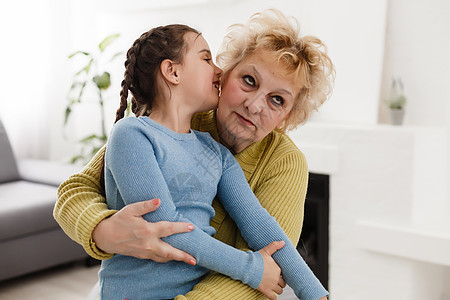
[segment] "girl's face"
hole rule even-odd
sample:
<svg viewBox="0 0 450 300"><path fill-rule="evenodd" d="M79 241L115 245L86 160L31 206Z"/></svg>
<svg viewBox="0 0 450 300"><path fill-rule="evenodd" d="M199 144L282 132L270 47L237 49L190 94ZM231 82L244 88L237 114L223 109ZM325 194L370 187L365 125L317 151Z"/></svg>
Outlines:
<svg viewBox="0 0 450 300"><path fill-rule="evenodd" d="M189 104L193 108L195 112L200 112L216 108L219 96L219 81L222 71L213 63L211 53L207 43L203 36L192 32L185 33L185 38L187 43L188 49L184 56L181 69L180 78L180 85L184 86L183 91L183 95Z"/></svg>
<svg viewBox="0 0 450 300"><path fill-rule="evenodd" d="M274 129L282 125L291 110L299 92L299 87L295 83L293 76L286 76L283 68L274 57L260 50L251 55L242 61L228 74L223 83L217 114L217 120L219 133L222 143L237 154L253 143L262 139Z"/></svg>

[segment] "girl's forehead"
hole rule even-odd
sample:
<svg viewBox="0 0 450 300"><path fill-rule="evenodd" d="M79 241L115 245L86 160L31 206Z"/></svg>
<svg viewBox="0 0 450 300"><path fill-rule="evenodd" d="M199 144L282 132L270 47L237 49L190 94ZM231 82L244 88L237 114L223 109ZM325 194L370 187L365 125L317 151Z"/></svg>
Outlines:
<svg viewBox="0 0 450 300"><path fill-rule="evenodd" d="M192 32L187 32L185 35L185 39L188 45L189 45L189 49L197 48L208 49L209 51L209 45L201 34L199 34Z"/></svg>

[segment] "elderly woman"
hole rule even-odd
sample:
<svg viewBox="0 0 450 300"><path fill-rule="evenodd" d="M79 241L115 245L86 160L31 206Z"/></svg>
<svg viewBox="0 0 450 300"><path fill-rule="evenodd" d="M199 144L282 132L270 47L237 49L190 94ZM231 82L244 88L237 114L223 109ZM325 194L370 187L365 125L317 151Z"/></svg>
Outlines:
<svg viewBox="0 0 450 300"><path fill-rule="evenodd" d="M285 133L307 120L310 114L324 102L331 91L334 75L334 68L320 40L311 36L299 37L299 31L280 12L272 10L253 15L246 24L231 26L216 61L223 69L221 96L217 110L197 114L192 121L193 129L207 132L233 152L242 168L250 186L262 205L278 222L293 243L298 244L303 220L303 209L307 186L308 171L304 156ZM158 223L147 223L141 216L158 208L150 201L129 205L118 212L108 209L105 201L101 174L104 152L103 148L80 173L74 175L61 185L54 213L55 218L68 235L83 246L90 256L100 259L109 259L114 253L165 262L174 259L193 263L194 258L164 243L160 238L172 234L189 231L190 224L162 222ZM261 299L262 294L246 285L221 274L211 272L187 294L175 299ZM215 238L241 250L249 250L236 225L216 199L213 204L216 213L210 224L216 229ZM137 116L149 114L147 108L134 106L134 111Z"/></svg>

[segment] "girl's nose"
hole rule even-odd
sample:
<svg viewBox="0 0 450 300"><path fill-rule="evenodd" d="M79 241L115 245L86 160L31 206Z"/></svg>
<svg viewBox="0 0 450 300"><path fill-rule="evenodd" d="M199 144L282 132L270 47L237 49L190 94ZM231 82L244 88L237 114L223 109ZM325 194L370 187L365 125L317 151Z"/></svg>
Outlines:
<svg viewBox="0 0 450 300"><path fill-rule="evenodd" d="M221 77L223 73L222 69L221 69L214 64L214 71L216 75L220 78Z"/></svg>

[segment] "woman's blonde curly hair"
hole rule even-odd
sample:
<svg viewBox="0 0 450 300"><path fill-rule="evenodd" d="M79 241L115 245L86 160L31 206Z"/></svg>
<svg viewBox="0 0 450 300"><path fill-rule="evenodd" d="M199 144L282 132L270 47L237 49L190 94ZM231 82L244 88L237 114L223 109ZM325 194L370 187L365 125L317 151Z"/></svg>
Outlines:
<svg viewBox="0 0 450 300"><path fill-rule="evenodd" d="M246 24L237 24L230 26L217 56L217 63L223 70L223 79L243 60L257 51L263 51L274 56L285 69L287 75L293 75L300 88L300 92L291 111L280 129L285 132L294 129L308 119L312 112L318 109L330 96L334 85L335 71L334 66L327 54L327 48L321 40L313 36L300 36L299 24L295 18L287 18L279 10L271 9L252 15Z"/></svg>

